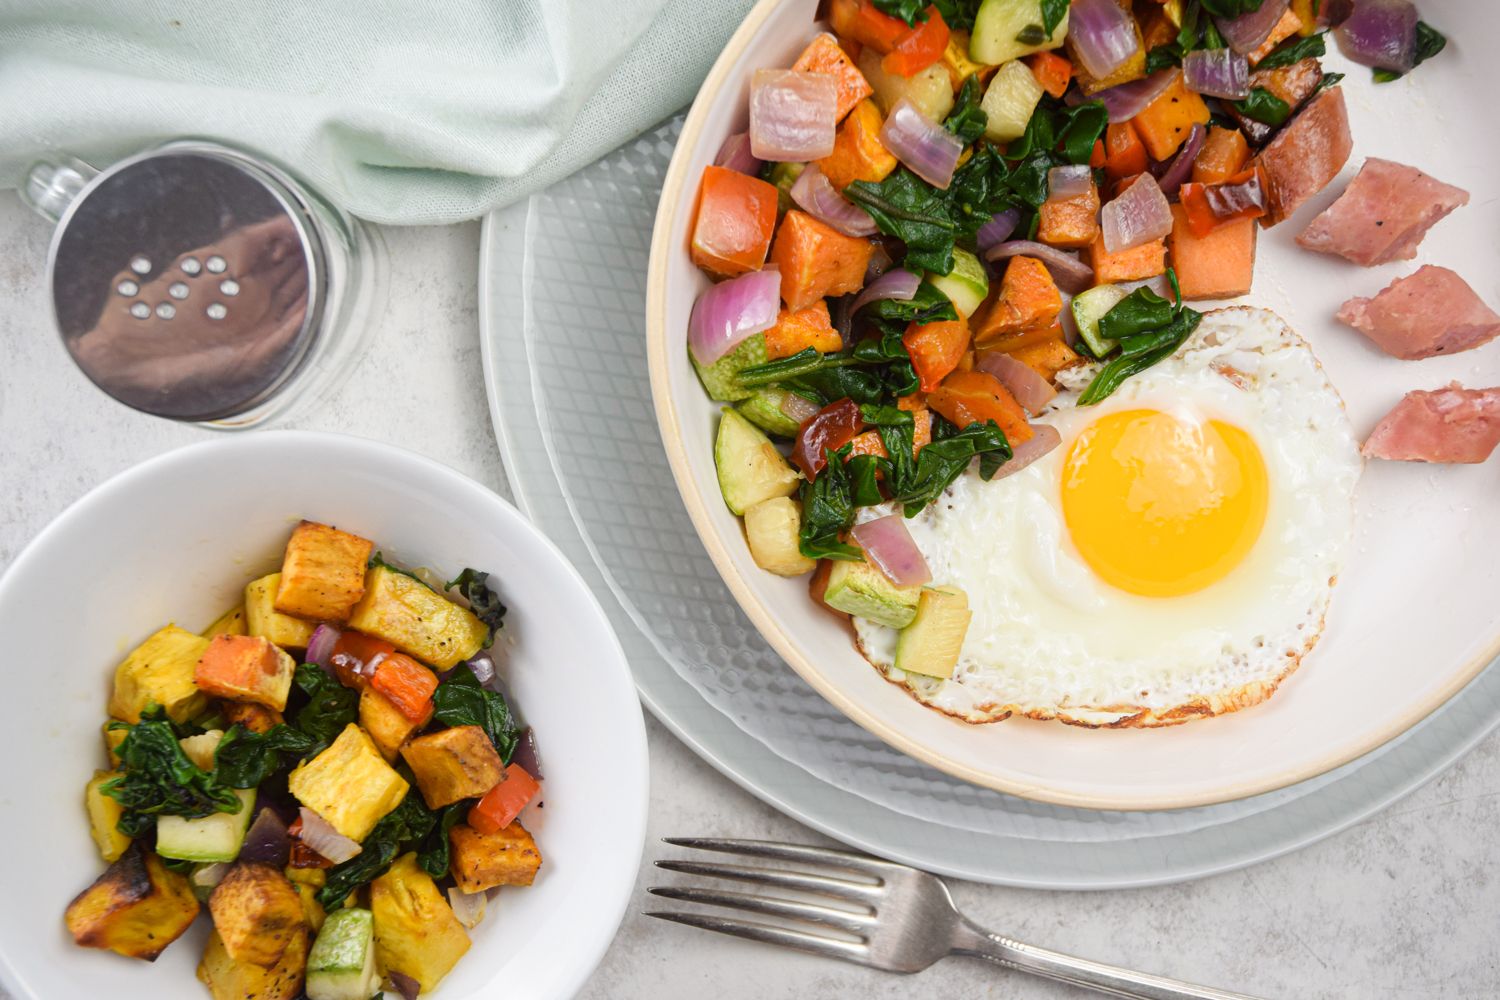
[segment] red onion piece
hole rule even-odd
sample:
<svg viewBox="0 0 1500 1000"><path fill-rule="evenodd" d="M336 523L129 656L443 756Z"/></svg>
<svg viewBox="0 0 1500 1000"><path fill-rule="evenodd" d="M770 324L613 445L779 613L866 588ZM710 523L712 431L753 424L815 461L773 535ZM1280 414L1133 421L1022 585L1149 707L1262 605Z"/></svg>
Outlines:
<svg viewBox="0 0 1500 1000"><path fill-rule="evenodd" d="M873 245L871 257L865 276L865 284L867 285L888 271L892 267L894 262L886 248L883 242L876 241Z"/></svg>
<svg viewBox="0 0 1500 1000"><path fill-rule="evenodd" d="M298 838L309 848L335 864L340 864L358 855L362 849L359 843L341 834L319 814L303 805L300 810L302 827Z"/></svg>
<svg viewBox="0 0 1500 1000"><path fill-rule="evenodd" d="M1159 185L1163 193L1171 198L1176 196L1182 184L1188 180L1195 162L1201 152L1206 141L1207 129L1203 124L1195 123L1178 154L1162 172Z"/></svg>
<svg viewBox="0 0 1500 1000"><path fill-rule="evenodd" d="M706 289L694 305L689 321L688 342L693 355L700 364L709 365L728 353L750 336L768 329L776 323L780 304L780 273L773 269L764 269L721 282Z"/></svg>
<svg viewBox="0 0 1500 1000"><path fill-rule="evenodd" d="M1229 100L1243 100L1250 95L1248 59L1245 55L1228 48L1208 50L1196 50L1188 53L1183 60L1184 81L1187 88L1198 93Z"/></svg>
<svg viewBox="0 0 1500 1000"><path fill-rule="evenodd" d="M482 651L465 662L481 685L488 683L496 676L496 667L489 651Z"/></svg>
<svg viewBox="0 0 1500 1000"><path fill-rule="evenodd" d="M789 192L793 201L807 212L845 235L856 237L867 237L876 233L878 228L873 218L863 209L845 199L815 164L810 164L801 173Z"/></svg>
<svg viewBox="0 0 1500 1000"><path fill-rule="evenodd" d="M795 392L787 391L779 406L782 413L800 425L805 423L818 413L820 406Z"/></svg>
<svg viewBox="0 0 1500 1000"><path fill-rule="evenodd" d="M1026 256L1036 258L1044 264L1061 290L1071 293L1083 291L1092 286L1094 279L1093 268L1081 262L1075 254L1031 241L1020 240L999 244L986 253L985 258L991 262L1017 256Z"/></svg>
<svg viewBox="0 0 1500 1000"><path fill-rule="evenodd" d="M930 569L907 529L904 516L898 512L880 518L862 523L853 528L851 534L854 540L864 551L869 560L898 587L920 586L932 580Z"/></svg>
<svg viewBox="0 0 1500 1000"><path fill-rule="evenodd" d="M322 624L315 629L309 639L306 651L305 662L325 667L329 665L329 659L341 634L338 629L330 625Z"/></svg>
<svg viewBox="0 0 1500 1000"><path fill-rule="evenodd" d="M950 184L964 145L961 139L924 115L907 98L903 98L890 110L878 138L888 151L925 181L939 189L946 189Z"/></svg>
<svg viewBox="0 0 1500 1000"><path fill-rule="evenodd" d="M478 925L484 917L487 897L485 892L466 893L454 886L448 888L447 894L450 906L456 919L465 927L471 929Z"/></svg>
<svg viewBox="0 0 1500 1000"><path fill-rule="evenodd" d="M1099 101L1104 104L1111 123L1121 123L1134 117L1152 103L1172 84L1180 70L1173 68L1159 71L1145 78L1109 88L1086 97L1076 90L1070 91L1066 99L1070 105L1076 105L1089 101Z"/></svg>
<svg viewBox="0 0 1500 1000"><path fill-rule="evenodd" d="M262 807L246 834L238 858L244 860L265 862L280 868L288 863L290 852L290 840L286 824L273 808Z"/></svg>
<svg viewBox="0 0 1500 1000"><path fill-rule="evenodd" d="M729 136L721 147L715 159L715 165L734 170L752 176L757 176L761 167L761 162L751 153L749 133L736 133Z"/></svg>
<svg viewBox="0 0 1500 1000"><path fill-rule="evenodd" d="M1072 0L1068 36L1072 50L1087 72L1096 79L1108 77L1136 53L1141 43L1134 21L1114 0Z"/></svg>
<svg viewBox="0 0 1500 1000"><path fill-rule="evenodd" d="M750 99L750 139L752 155L761 160L788 162L806 162L828 156L833 151L837 119L838 85L832 75L783 69L757 69L753 75Z"/></svg>
<svg viewBox="0 0 1500 1000"><path fill-rule="evenodd" d="M1361 65L1403 73L1412 69L1415 64L1417 9L1409 0L1359 0L1351 16L1333 32L1340 49L1347 58Z"/></svg>
<svg viewBox="0 0 1500 1000"><path fill-rule="evenodd" d="M1339 27L1353 15L1355 7L1354 0L1323 0L1317 14L1317 21L1319 26L1331 28Z"/></svg>
<svg viewBox="0 0 1500 1000"><path fill-rule="evenodd" d="M1101 233L1106 250L1111 253L1126 251L1164 237L1171 231L1173 222L1169 203L1155 178L1146 172L1122 194L1104 206L1101 215Z"/></svg>
<svg viewBox="0 0 1500 1000"><path fill-rule="evenodd" d="M421 990L420 983L411 977L399 972L392 971L388 973L388 977L392 984L405 1000L418 1000Z"/></svg>
<svg viewBox="0 0 1500 1000"><path fill-rule="evenodd" d="M1215 18L1215 22L1225 40L1234 51L1248 54L1256 49L1269 38L1276 25L1290 5L1290 0L1263 0L1259 9L1233 18Z"/></svg>
<svg viewBox="0 0 1500 1000"><path fill-rule="evenodd" d="M539 760L539 753L534 730L529 726L519 738L515 751L510 762L521 767L539 783L544 780Z"/></svg>
<svg viewBox="0 0 1500 1000"><path fill-rule="evenodd" d="M976 355L975 367L992 375L1000 381L1022 407L1034 415L1054 399L1057 393L1051 383L1028 365L1006 354L996 351L981 351Z"/></svg>
<svg viewBox="0 0 1500 1000"><path fill-rule="evenodd" d="M1015 209L1006 209L996 215L979 229L976 238L979 250L984 253L1009 239L1014 232L1019 222L1019 211Z"/></svg>
<svg viewBox="0 0 1500 1000"><path fill-rule="evenodd" d="M863 289L854 301L851 312L855 313L871 302L889 299L909 302L915 295L920 285L921 280L920 276L903 268L897 268L888 272Z"/></svg>
<svg viewBox="0 0 1500 1000"><path fill-rule="evenodd" d="M1069 165L1051 168L1048 173L1048 195L1050 199L1067 199L1088 194L1093 185L1093 174L1091 169L1086 165Z"/></svg>
<svg viewBox="0 0 1500 1000"><path fill-rule="evenodd" d="M1034 433L1032 438L1014 447L1012 458L1000 467L994 479L1001 479L1019 472L1057 448L1061 443L1061 436L1058 430L1051 425L1031 423Z"/></svg>

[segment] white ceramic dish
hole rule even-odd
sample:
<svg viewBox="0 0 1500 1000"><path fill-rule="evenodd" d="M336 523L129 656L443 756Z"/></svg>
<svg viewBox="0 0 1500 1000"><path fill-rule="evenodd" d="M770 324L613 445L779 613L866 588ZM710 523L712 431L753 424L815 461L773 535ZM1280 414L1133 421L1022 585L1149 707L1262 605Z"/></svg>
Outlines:
<svg viewBox="0 0 1500 1000"><path fill-rule="evenodd" d="M177 450L123 473L78 501L35 539L0 579L0 626L12 663L6 695L16 709L0 733L0 751L9 762L0 809L7 832L0 877L11 903L0 912L0 977L17 1000L99 995L125 1000L207 996L193 975L206 933L206 918L152 964L74 946L61 921L64 907L103 867L88 835L80 790L102 759L99 731L113 667L127 650L167 620L201 628L234 602L246 578L274 567L293 523L305 515L371 536L391 559L446 570L471 565L487 569L509 610L499 662L514 701L537 732L545 773L545 804L525 817L544 854L544 867L532 888L502 893L472 937L474 945L433 996L441 1000L503 995L563 999L577 991L611 942L633 887L644 842L648 769L643 719L623 654L596 600L558 550L508 503L447 467L386 445L335 435L270 432Z"/></svg>
<svg viewBox="0 0 1500 1000"><path fill-rule="evenodd" d="M1500 606L1493 601L1500 571L1485 554L1500 542L1500 467L1370 466L1361 483L1357 532L1320 646L1270 703L1237 715L1162 731L1097 732L1023 720L973 728L930 712L876 674L854 649L847 632L809 602L804 581L780 580L755 568L738 523L720 502L710 450L718 407L703 394L682 346L691 304L706 282L685 253L697 179L727 134L745 127L749 75L755 67L789 65L814 31L814 0L762 0L727 46L689 115L665 184L653 240L647 311L651 376L658 420L677 484L701 538L735 597L771 645L826 699L888 743L953 775L991 788L1059 804L1110 809L1180 808L1219 802L1280 788L1331 770L1401 734L1445 702L1500 651ZM1491 167L1500 139L1465 124L1488 119L1485 54L1500 37L1500 9L1449 1L1424 3L1423 15L1454 38L1447 53L1397 85L1375 86L1366 71L1330 55L1329 67L1350 72L1345 85L1357 150L1343 176L1293 220L1263 236L1255 292L1243 301L1277 310L1309 339L1344 397L1358 432L1364 433L1405 391L1460 380L1471 386L1500 383L1500 343L1455 357L1406 364L1387 358L1331 319L1340 302L1355 294L1369 295L1422 262L1442 262L1463 270L1483 296L1497 298L1492 272L1500 214ZM1430 234L1417 262L1370 270L1296 249L1292 240L1309 218L1332 200L1368 155L1413 162L1474 193L1474 203Z"/></svg>

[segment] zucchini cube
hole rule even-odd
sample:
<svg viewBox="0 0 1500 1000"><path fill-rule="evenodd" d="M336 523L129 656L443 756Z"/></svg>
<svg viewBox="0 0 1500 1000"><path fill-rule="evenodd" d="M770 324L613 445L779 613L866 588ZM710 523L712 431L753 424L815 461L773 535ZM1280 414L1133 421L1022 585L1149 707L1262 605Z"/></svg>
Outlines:
<svg viewBox="0 0 1500 1000"><path fill-rule="evenodd" d="M364 594L366 569L373 546L371 541L320 523L304 520L295 529L287 546L274 601L275 610L281 613L307 619L342 622L347 620L350 612Z"/></svg>
<svg viewBox="0 0 1500 1000"><path fill-rule="evenodd" d="M201 713L207 706L207 698L194 683L193 676L198 661L208 646L209 640L170 624L155 633L129 654L116 670L113 691L108 710L112 717L132 723L138 723L143 712L153 705L161 706L172 721L182 723Z"/></svg>
<svg viewBox="0 0 1500 1000"><path fill-rule="evenodd" d="M501 780L505 767L485 731L474 724L442 730L410 740L401 750L401 755L410 767L420 792L429 808L437 809L466 798L482 796Z"/></svg>
<svg viewBox="0 0 1500 1000"><path fill-rule="evenodd" d="M319 814L343 836L362 842L381 819L399 805L409 790L408 784L384 759L371 739L358 725L350 723L328 748L292 771L288 779L289 792L301 803Z"/></svg>

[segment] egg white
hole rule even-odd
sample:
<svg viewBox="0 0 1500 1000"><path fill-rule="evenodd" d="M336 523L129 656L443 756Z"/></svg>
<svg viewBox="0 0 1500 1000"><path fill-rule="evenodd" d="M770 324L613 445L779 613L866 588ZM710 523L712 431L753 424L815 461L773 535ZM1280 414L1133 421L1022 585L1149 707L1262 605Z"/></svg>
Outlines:
<svg viewBox="0 0 1500 1000"><path fill-rule="evenodd" d="M1019 473L985 484L972 469L908 526L932 571L933 583L965 590L974 615L953 678L940 681L894 668L895 631L861 620L854 621L860 646L871 662L930 706L970 721L992 721L1016 714L1094 725L1160 725L1244 707L1268 697L1316 641L1352 528L1354 494L1363 463L1343 405L1308 345L1272 312L1241 307L1208 313L1191 341L1175 356L1129 380L1101 405L1078 407L1077 397L1095 369L1067 372L1065 390L1037 420L1058 427L1062 446ZM1227 577L1194 594L1165 598L1134 596L1099 579L1073 546L1061 509L1061 476L1070 446L1087 425L1113 411L1155 408L1190 423L1217 419L1242 429L1256 441L1266 464L1270 493L1265 525L1252 551Z"/></svg>

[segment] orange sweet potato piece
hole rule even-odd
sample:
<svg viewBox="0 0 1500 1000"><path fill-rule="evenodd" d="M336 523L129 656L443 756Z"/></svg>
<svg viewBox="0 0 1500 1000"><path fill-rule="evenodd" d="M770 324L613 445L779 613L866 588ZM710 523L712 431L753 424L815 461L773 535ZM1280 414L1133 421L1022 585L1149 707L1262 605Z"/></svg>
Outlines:
<svg viewBox="0 0 1500 1000"><path fill-rule="evenodd" d="M1212 116L1201 96L1185 88L1181 72L1177 72L1169 86L1132 120L1135 128L1151 157L1157 160L1165 160L1173 156L1186 139L1194 124L1207 124Z"/></svg>
<svg viewBox="0 0 1500 1000"><path fill-rule="evenodd" d="M1131 122L1112 123L1107 126L1105 139L1106 151L1105 169L1108 176L1117 181L1123 178L1137 176L1147 169L1149 160L1145 147Z"/></svg>
<svg viewBox="0 0 1500 1000"><path fill-rule="evenodd" d="M726 168L711 165L705 168L700 187L690 253L693 263L712 274L730 278L763 267L776 223L778 196L776 187L763 180Z"/></svg>
<svg viewBox="0 0 1500 1000"><path fill-rule="evenodd" d="M832 327L829 309L825 300L819 299L810 306L794 312L784 308L780 311L776 325L765 332L765 343L768 359L773 360L794 355L810 347L824 353L836 352L843 347L841 335Z"/></svg>
<svg viewBox="0 0 1500 1000"><path fill-rule="evenodd" d="M233 701L252 702L280 712L285 708L296 663L291 657L264 637L221 635L214 636L195 667L194 682L199 689L212 696Z"/></svg>
<svg viewBox="0 0 1500 1000"><path fill-rule="evenodd" d="M1220 225L1204 237L1194 235L1184 206L1172 205L1174 227L1168 239L1172 262L1184 300L1223 299L1247 294L1252 288L1257 240L1257 225L1255 219L1242 219Z"/></svg>
<svg viewBox="0 0 1500 1000"><path fill-rule="evenodd" d="M858 180L878 182L886 178L897 166L898 161L880 142L879 136L883 123L883 118L876 104L870 100L863 100L856 105L837 130L833 152L816 163L821 171L840 192L849 184Z"/></svg>
<svg viewBox="0 0 1500 1000"><path fill-rule="evenodd" d="M1026 60L1038 84L1046 92L1055 98L1061 99L1068 88L1073 75L1073 65L1068 59L1052 51L1043 51L1029 56Z"/></svg>
<svg viewBox="0 0 1500 1000"><path fill-rule="evenodd" d="M1111 255L1105 248L1101 235L1089 248L1090 261L1095 273L1095 280L1100 283L1114 283L1148 279L1166 272L1166 248L1164 240L1158 240Z"/></svg>
<svg viewBox="0 0 1500 1000"><path fill-rule="evenodd" d="M837 39L830 33L825 32L819 34L807 47L792 66L793 70L828 74L836 80L838 94L837 115L840 120L863 100L872 95L873 89L851 59L839 45Z"/></svg>
<svg viewBox="0 0 1500 1000"><path fill-rule="evenodd" d="M1022 407L996 377L984 372L975 371L950 375L939 389L929 395L929 406L960 429L975 423L993 419L1013 445L1025 442L1034 435Z"/></svg>
<svg viewBox="0 0 1500 1000"><path fill-rule="evenodd" d="M920 381L921 392L930 392L937 388L946 377L956 369L972 342L967 321L961 318L955 321L942 321L926 324L911 323L903 335L903 344L907 350Z"/></svg>
<svg viewBox="0 0 1500 1000"><path fill-rule="evenodd" d="M1192 177L1193 183L1206 184L1223 183L1243 171L1250 155L1249 145L1241 131L1214 126L1210 128L1203 148L1194 163Z"/></svg>
<svg viewBox="0 0 1500 1000"><path fill-rule="evenodd" d="M851 448L850 457L861 455L871 455L877 457L888 457L883 442L877 430L867 430L858 435L850 442ZM913 453L915 457L931 440L931 411L925 407L920 407L912 411L914 423L913 434Z"/></svg>
<svg viewBox="0 0 1500 1000"><path fill-rule="evenodd" d="M1091 183L1087 193L1064 199L1050 199L1040 207L1037 240L1056 247L1079 249L1089 246L1100 233L1099 221L1100 199L1097 187Z"/></svg>
<svg viewBox="0 0 1500 1000"><path fill-rule="evenodd" d="M1262 44L1248 55L1248 60L1252 68L1278 47L1282 42L1301 31L1303 27L1302 17L1290 6L1273 27L1271 33Z"/></svg>
<svg viewBox="0 0 1500 1000"><path fill-rule="evenodd" d="M769 258L778 265L781 275L781 295L788 308L795 312L808 307L821 298L846 294L861 289L873 248L870 241L844 235L806 213L794 209L787 212L776 234Z"/></svg>
<svg viewBox="0 0 1500 1000"><path fill-rule="evenodd" d="M1046 267L1036 258L1018 256L1011 259L999 288L975 315L972 324L975 346L985 348L1007 335L1044 330L1057 320L1062 308L1061 294Z"/></svg>
<svg viewBox="0 0 1500 1000"><path fill-rule="evenodd" d="M1056 325L1045 340L1008 352L1012 358L1026 364L1047 380L1054 380L1059 372L1082 363L1084 359L1068 346L1061 325Z"/></svg>
<svg viewBox="0 0 1500 1000"><path fill-rule="evenodd" d="M890 52L898 40L910 29L905 21L884 13L876 8L871 0L833 0L829 5L828 17L831 25L838 36L883 53Z"/></svg>

